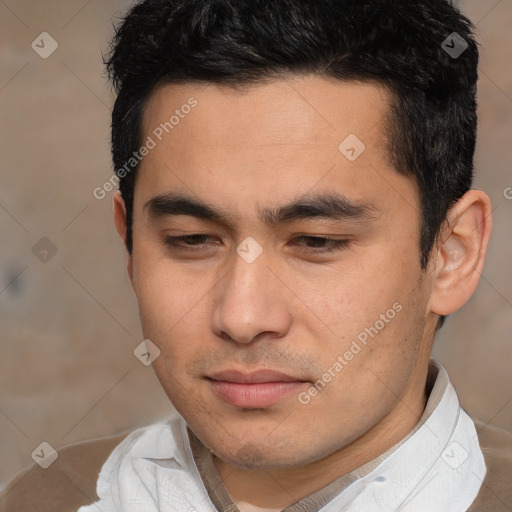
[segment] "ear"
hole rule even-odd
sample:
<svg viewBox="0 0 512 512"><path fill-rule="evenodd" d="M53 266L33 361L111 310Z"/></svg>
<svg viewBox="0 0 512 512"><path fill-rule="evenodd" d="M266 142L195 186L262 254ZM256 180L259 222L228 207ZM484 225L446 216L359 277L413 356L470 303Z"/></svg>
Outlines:
<svg viewBox="0 0 512 512"><path fill-rule="evenodd" d="M114 221L116 228L126 249L126 229L127 225L126 220L126 209L124 201L119 190L113 194L113 211ZM127 251L127 270L133 290L133 259L131 254Z"/></svg>
<svg viewBox="0 0 512 512"><path fill-rule="evenodd" d="M470 190L449 210L433 255L435 277L433 285L433 291L430 298L430 308L433 313L440 315L448 315L461 308L469 299L476 289L484 264L487 247L492 229L492 211L490 199L484 192L477 190Z"/></svg>

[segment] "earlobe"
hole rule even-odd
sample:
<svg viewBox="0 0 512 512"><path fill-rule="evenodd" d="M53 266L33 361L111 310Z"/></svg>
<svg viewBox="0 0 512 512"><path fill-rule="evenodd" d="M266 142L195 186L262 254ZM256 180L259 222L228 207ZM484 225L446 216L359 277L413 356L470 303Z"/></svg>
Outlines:
<svg viewBox="0 0 512 512"><path fill-rule="evenodd" d="M124 201L121 195L120 191L116 191L112 197L113 203L113 209L114 223L125 248L126 248L126 209ZM127 264L127 272L129 276L132 287L132 289L134 284L133 275L133 260L131 254L127 251L128 255Z"/></svg>
<svg viewBox="0 0 512 512"><path fill-rule="evenodd" d="M448 315L459 309L466 303L476 290L483 267L488 243L492 229L492 213L490 199L483 191L470 190L451 208L447 215L445 225L441 232L435 253L435 280L430 301L430 310L434 313L440 315Z"/></svg>

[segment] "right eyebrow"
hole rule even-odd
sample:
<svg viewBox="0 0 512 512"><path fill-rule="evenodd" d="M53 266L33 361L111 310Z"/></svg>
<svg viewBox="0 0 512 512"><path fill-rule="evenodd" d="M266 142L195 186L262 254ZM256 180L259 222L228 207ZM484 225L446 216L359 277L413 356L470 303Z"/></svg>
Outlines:
<svg viewBox="0 0 512 512"><path fill-rule="evenodd" d="M169 193L163 195L159 195L146 202L143 209L147 209L151 217L156 219L161 217L183 215L192 216L201 219L220 223L233 230L234 226L224 213L216 208L201 201L184 195Z"/></svg>

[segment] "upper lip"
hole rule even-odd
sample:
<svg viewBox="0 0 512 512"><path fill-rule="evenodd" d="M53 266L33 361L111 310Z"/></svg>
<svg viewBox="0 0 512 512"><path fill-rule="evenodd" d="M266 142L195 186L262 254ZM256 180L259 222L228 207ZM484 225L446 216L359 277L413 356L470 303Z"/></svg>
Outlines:
<svg viewBox="0 0 512 512"><path fill-rule="evenodd" d="M228 370L217 372L207 377L213 380L237 383L245 383L252 384L256 383L279 382L304 382L305 379L294 377L284 373L277 371L265 369L261 369L253 372L246 373L236 370Z"/></svg>

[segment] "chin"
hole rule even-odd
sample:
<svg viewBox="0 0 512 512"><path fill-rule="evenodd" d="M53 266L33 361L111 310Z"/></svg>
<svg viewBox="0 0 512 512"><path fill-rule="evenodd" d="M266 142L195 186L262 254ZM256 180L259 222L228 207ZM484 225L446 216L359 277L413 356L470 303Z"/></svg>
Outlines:
<svg viewBox="0 0 512 512"><path fill-rule="evenodd" d="M232 466L242 469L249 470L264 470L281 469L294 466L296 462L291 460L285 456L276 456L275 450L269 449L268 444L257 445L250 442L240 447L237 451L233 452L229 449L229 453L222 452L218 454L214 452L216 456Z"/></svg>
<svg viewBox="0 0 512 512"><path fill-rule="evenodd" d="M207 445L216 457L237 468L248 470L269 470L290 468L310 463L322 458L322 454L315 455L304 452L304 445L300 443L289 444L294 437L288 433L282 437L278 438L265 435L259 439L254 439L249 433L234 440L230 439L222 440L221 444L217 443Z"/></svg>

